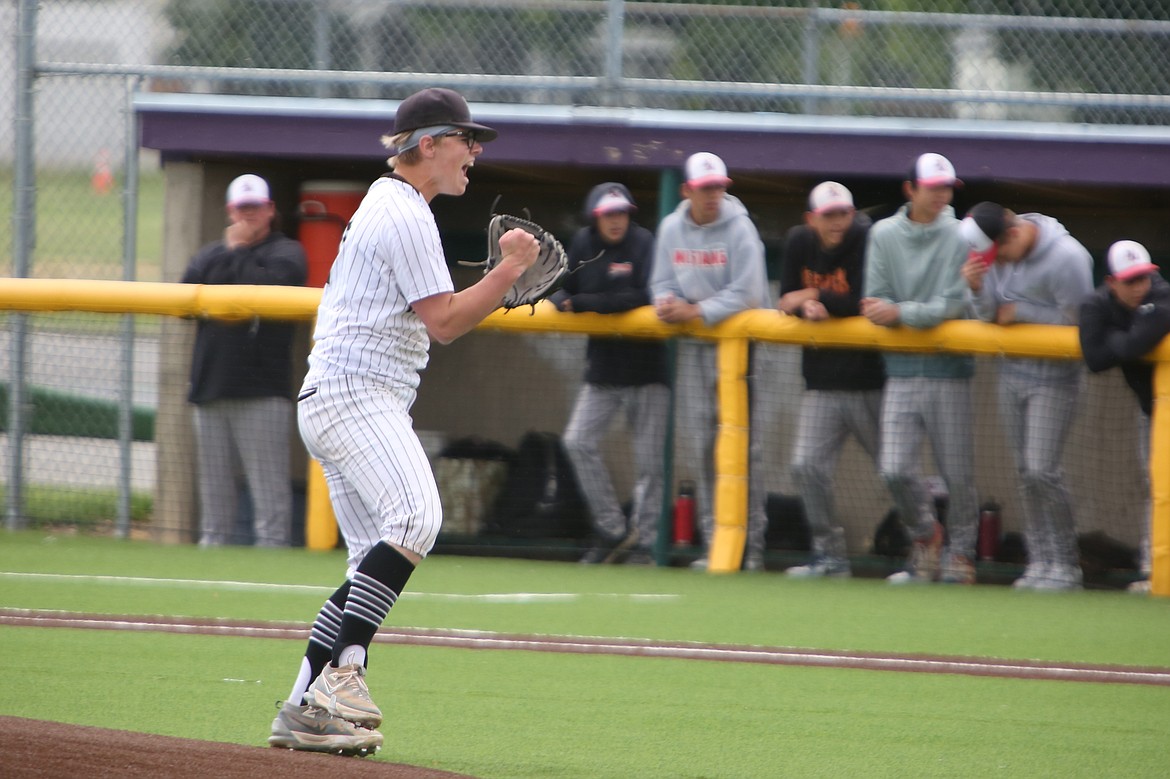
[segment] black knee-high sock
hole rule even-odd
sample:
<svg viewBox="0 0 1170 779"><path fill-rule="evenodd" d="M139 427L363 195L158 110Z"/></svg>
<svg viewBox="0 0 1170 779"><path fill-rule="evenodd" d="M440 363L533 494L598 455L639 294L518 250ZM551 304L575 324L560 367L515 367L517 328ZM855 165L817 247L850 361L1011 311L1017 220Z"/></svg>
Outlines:
<svg viewBox="0 0 1170 779"><path fill-rule="evenodd" d="M317 677L332 657L332 649L338 635L346 601L350 592L352 583L348 580L335 591L324 604L312 626L305 657L310 665L310 682Z"/></svg>
<svg viewBox="0 0 1170 779"><path fill-rule="evenodd" d="M341 653L345 648L356 645L367 648L399 596L415 567L406 557L385 542L379 542L367 554L357 568L346 602L337 637L333 645L331 661L334 666L338 666Z"/></svg>
<svg viewBox="0 0 1170 779"><path fill-rule="evenodd" d="M312 626L308 643L295 681L289 695L288 702L294 705L301 705L305 694L309 687L329 662L332 655L332 647L338 633L346 599L352 584L347 581L336 590L323 605Z"/></svg>

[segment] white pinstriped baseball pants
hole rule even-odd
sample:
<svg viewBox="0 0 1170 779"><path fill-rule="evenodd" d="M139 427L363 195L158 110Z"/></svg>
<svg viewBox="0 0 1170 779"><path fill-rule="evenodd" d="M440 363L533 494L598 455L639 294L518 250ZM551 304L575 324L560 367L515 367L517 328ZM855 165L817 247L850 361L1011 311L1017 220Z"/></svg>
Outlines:
<svg viewBox="0 0 1170 779"><path fill-rule="evenodd" d="M409 410L415 398L414 388L398 387L353 376L341 376L319 381L314 394L298 402L298 421L300 432L309 454L321 463L329 489L332 507L348 550L349 577L374 544L384 541L424 557L432 549L442 521L440 496L428 458L412 426Z"/></svg>
<svg viewBox="0 0 1170 779"><path fill-rule="evenodd" d="M880 468L884 479L894 498L903 521L916 515L918 509L915 486L920 484L920 450L924 439L929 439L936 467L948 490L947 528L950 552L974 560L978 518L978 503L974 480L974 444L972 432L971 380L918 377L892 377L887 379L882 410ZM920 517L917 526L906 524L914 538L928 537L932 527Z"/></svg>

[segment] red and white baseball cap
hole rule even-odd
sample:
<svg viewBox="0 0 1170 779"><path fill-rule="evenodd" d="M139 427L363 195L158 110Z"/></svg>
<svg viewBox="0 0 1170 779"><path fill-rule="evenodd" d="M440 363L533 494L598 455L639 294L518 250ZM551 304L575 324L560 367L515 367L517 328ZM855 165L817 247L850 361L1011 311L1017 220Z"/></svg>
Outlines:
<svg viewBox="0 0 1170 779"><path fill-rule="evenodd" d="M269 186L264 179L254 174L244 174L233 180L227 189L226 202L228 207L237 207L245 205L265 204L271 201Z"/></svg>
<svg viewBox="0 0 1170 779"><path fill-rule="evenodd" d="M627 212L636 210L636 206L625 194L621 188L615 187L602 194L593 210L594 215L600 215L622 211Z"/></svg>
<svg viewBox="0 0 1170 779"><path fill-rule="evenodd" d="M723 161L715 154L708 152L699 152L690 156L687 160L685 166L686 183L692 187L701 187L714 185L729 186L733 181L727 176L727 168Z"/></svg>
<svg viewBox="0 0 1170 779"><path fill-rule="evenodd" d="M936 153L924 153L917 158L912 174L917 185L930 187L935 186L962 186L963 182L957 178L954 166L946 157Z"/></svg>
<svg viewBox="0 0 1170 779"><path fill-rule="evenodd" d="M855 208L853 199L850 191L840 183L832 181L825 181L813 188L809 197L809 210L814 213L820 214L832 211L851 210Z"/></svg>
<svg viewBox="0 0 1170 779"><path fill-rule="evenodd" d="M1119 280L1125 281L1140 276L1159 272L1158 266L1152 263L1148 250L1141 244L1131 240L1122 240L1111 245L1107 254L1107 259L1110 275Z"/></svg>

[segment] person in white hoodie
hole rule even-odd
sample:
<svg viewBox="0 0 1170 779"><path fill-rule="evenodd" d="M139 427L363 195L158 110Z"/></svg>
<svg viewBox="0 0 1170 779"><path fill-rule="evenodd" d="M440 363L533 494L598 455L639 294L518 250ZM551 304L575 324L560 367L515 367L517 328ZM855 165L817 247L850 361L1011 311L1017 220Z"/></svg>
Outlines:
<svg viewBox="0 0 1170 779"><path fill-rule="evenodd" d="M685 163L685 181L681 188L683 200L658 226L651 289L657 314L663 322L678 323L701 320L704 325L715 325L738 312L766 306L769 296L763 242L743 203L726 191L731 182L724 161L708 151L691 155ZM704 548L708 550L714 525L714 449L717 426L717 383L716 343L685 339L679 343L677 381L680 409L688 422L683 429L698 464L696 506ZM752 431L750 457L748 534L743 567L747 570L763 570L767 519L764 510L760 436ZM694 562L694 567L707 568L706 557Z"/></svg>
<svg viewBox="0 0 1170 779"><path fill-rule="evenodd" d="M880 469L913 542L907 569L888 578L893 583L941 581L971 585L975 581L974 558L978 509L974 478L971 389L975 361L967 355L885 352L887 380L882 409ZM947 320L966 318L966 285L960 273L968 251L951 204L958 181L952 163L940 154L926 153L918 157L902 187L908 201L892 216L876 223L870 231L867 248L867 265L861 313L874 324L890 327L932 328ZM918 472L920 447L928 436L938 472L946 484L949 499L946 516L949 539L948 557L939 569L944 530L932 512L922 512L925 501Z"/></svg>
<svg viewBox="0 0 1170 779"><path fill-rule="evenodd" d="M1028 564L1013 586L1022 589L1061 590L1078 589L1083 585L1072 500L1065 485L1061 463L1065 441L1074 417L1083 371L1079 362L1004 357L999 363L999 408L1002 423L1013 448L1023 508ZM1016 214L997 203L982 202L970 209L959 230L972 248L962 269L976 315L982 320L1003 325L1018 323L1077 325L1080 302L1093 290L1091 254L1054 218L1036 213Z"/></svg>

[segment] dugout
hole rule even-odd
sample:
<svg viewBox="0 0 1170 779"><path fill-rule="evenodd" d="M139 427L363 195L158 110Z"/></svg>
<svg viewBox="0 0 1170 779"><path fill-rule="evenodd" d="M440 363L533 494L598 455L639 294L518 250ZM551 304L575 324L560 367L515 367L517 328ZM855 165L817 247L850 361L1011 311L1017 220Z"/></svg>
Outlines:
<svg viewBox="0 0 1170 779"><path fill-rule="evenodd" d="M1170 233L1164 216L1170 204L1170 128L1093 126L1039 123L715 113L591 107L472 104L473 117L502 131L476 164L467 196L433 202L449 259L481 259L484 227L497 195L504 210L530 209L532 216L566 240L579 225L579 204L591 185L609 179L625 181L640 205L639 221L652 229L661 210L674 205L681 162L695 150L713 150L724 158L735 181L732 191L752 211L774 265L785 229L799 222L809 188L828 177L850 186L859 205L882 217L901 204L900 180L918 153L935 150L951 158L966 186L956 194L956 211L990 198L1020 211L1038 211L1057 217L1091 250L1100 266L1106 246L1121 237L1145 242L1160 265L1170 264ZM232 177L248 170L269 178L288 233L296 235L295 210L301 184L316 180L370 181L385 171L385 152L377 139L391 127L395 101L249 97L178 94L141 94L134 99L144 147L160 151L166 180L163 281L177 281L192 253L223 230L222 192ZM548 371L538 348L518 357L503 336L477 335L475 340L435 349L415 414L417 427L457 435L478 434L511 444L526 429L562 430L580 370ZM190 540L195 524L192 438L183 394L190 351L189 323L167 322L164 326L158 424L160 473L155 505L179 540ZM541 391L541 401L522 405L493 400L482 381L507 353L508 364L561 385ZM1091 412L1102 415L1106 427L1116 422L1104 401ZM474 375L478 403L465 402ZM456 269L457 284L476 272ZM304 473L303 453L292 479ZM985 382L978 391L991 397ZM1001 496L1011 488L995 486Z"/></svg>

